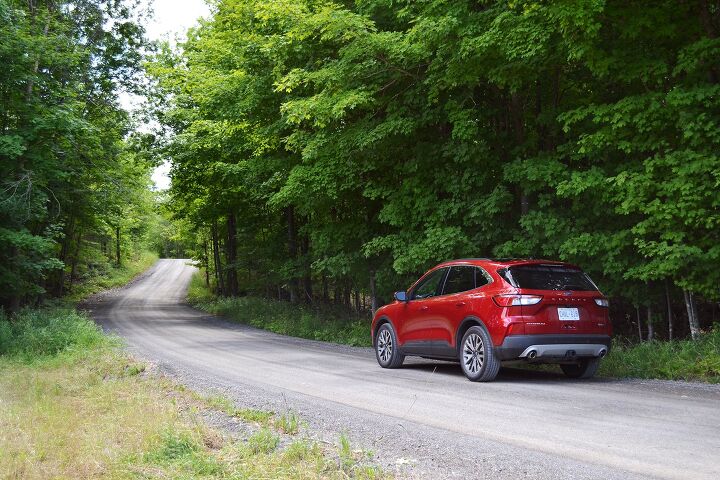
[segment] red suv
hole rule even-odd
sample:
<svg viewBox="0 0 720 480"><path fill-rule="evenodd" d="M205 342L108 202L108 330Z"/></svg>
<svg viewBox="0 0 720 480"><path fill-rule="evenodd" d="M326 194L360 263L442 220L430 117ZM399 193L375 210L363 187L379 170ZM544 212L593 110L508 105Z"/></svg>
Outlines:
<svg viewBox="0 0 720 480"><path fill-rule="evenodd" d="M428 358L459 361L466 376L473 381L491 381L496 377L502 361L518 361L559 364L566 375L573 378L590 378L595 374L601 358L609 352L612 329L608 313L608 301L588 276L579 267L566 263L541 260L497 259L463 259L443 263L430 270L406 291L395 292L395 302L379 309L373 319L371 333L378 363L385 368L400 368L405 356L412 355Z"/></svg>

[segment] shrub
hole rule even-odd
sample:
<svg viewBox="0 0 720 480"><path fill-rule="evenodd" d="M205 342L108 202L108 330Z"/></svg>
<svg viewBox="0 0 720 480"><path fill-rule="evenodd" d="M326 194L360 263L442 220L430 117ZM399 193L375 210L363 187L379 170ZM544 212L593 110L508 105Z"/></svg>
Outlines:
<svg viewBox="0 0 720 480"><path fill-rule="evenodd" d="M0 311L0 355L5 355L30 359L46 356L56 355L62 352L72 350L84 350L109 342L108 337L104 336L100 328L85 315L71 309L60 308L26 309L10 317Z"/></svg>
<svg viewBox="0 0 720 480"><path fill-rule="evenodd" d="M703 335L697 340L682 340L645 342L634 345L626 345L616 341L610 354L601 364L601 373L606 376L620 377L651 378L679 380L703 380L715 383L720 382L720 324L716 324L709 332Z"/></svg>
<svg viewBox="0 0 720 480"><path fill-rule="evenodd" d="M341 307L326 305L295 305L287 302L252 296L236 297L217 297L212 295L204 284L201 275L195 274L187 296L188 302L200 309L234 321L286 335L315 340L332 342L355 346L370 346L370 318L359 317Z"/></svg>

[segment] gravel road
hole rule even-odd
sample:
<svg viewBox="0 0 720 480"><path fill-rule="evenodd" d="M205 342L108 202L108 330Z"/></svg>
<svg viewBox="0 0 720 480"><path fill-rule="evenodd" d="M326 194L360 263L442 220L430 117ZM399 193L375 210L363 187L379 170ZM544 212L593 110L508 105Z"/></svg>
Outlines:
<svg viewBox="0 0 720 480"><path fill-rule="evenodd" d="M611 380L573 381L556 374L504 368L494 383L479 384L466 381L456 364L410 359L401 370L383 370L377 365L372 350L291 338L224 321L191 308L183 302L187 286L195 270L186 260L161 260L146 273L126 287L96 298L87 305L98 323L125 338L131 352L158 365L162 371L194 389L221 391L243 406L299 413L308 423L308 434L329 441L336 441L340 432L346 432L354 447L373 450L377 462L401 478L590 479L670 478L677 479L720 479L720 386L680 382Z"/></svg>

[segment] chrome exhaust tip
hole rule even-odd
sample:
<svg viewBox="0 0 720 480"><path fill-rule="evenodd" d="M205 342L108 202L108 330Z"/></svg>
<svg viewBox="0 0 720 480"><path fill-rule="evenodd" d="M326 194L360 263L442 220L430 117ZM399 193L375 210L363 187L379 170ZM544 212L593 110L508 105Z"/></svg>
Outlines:
<svg viewBox="0 0 720 480"><path fill-rule="evenodd" d="M536 358L537 356L537 351L535 350L531 350L531 351L527 353L527 358L532 359Z"/></svg>
<svg viewBox="0 0 720 480"><path fill-rule="evenodd" d="M601 349L599 352L599 358L602 358L606 356L607 352L607 350L605 349Z"/></svg>

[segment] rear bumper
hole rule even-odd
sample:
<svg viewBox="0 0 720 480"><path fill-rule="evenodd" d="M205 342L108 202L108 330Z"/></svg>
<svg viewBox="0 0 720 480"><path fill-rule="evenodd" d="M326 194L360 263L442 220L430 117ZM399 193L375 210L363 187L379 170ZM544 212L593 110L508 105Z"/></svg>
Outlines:
<svg viewBox="0 0 720 480"><path fill-rule="evenodd" d="M506 337L502 345L495 347L495 351L500 360L515 360L520 359L554 361L570 360L581 357L594 357L603 356L610 351L611 339L610 335L597 335L566 334L562 335L515 335Z"/></svg>

